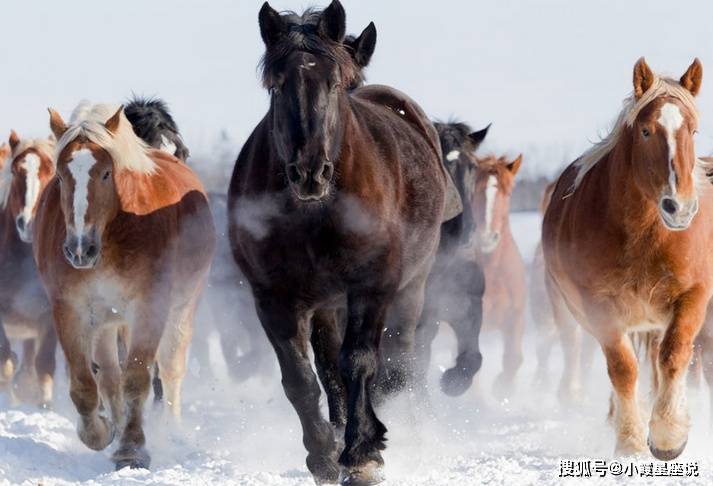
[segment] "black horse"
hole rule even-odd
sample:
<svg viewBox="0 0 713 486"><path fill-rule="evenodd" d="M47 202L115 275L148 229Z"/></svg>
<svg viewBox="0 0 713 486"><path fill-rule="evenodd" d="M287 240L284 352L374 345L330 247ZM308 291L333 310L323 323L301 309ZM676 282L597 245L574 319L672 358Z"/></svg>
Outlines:
<svg viewBox="0 0 713 486"><path fill-rule="evenodd" d="M361 69L344 43L346 15L340 2L335 0L323 11L280 14L264 3L258 18L266 52L262 63L264 84L270 93L270 108L242 149L235 166L229 189L229 231L234 257L251 284L259 317L280 363L284 391L300 417L309 468L317 482L335 482L341 473L342 484L375 484L382 476L385 427L373 411L372 396L376 390L396 391L408 384L414 372L415 334L423 303L425 285L439 244L441 223L450 217L446 207L447 177L436 130L419 107L408 97L388 87L374 85L353 89ZM308 349L311 342L319 375L328 397L331 426L322 416L319 407L320 387L310 365ZM334 430L344 426L344 447L340 456ZM342 340L337 323L337 312L345 312L346 329Z"/></svg>
<svg viewBox="0 0 713 486"><path fill-rule="evenodd" d="M125 105L124 112L127 118L131 122L134 132L150 146L167 152L186 162L190 154L188 149L184 144L177 125L173 119L164 101L157 98L148 98L134 97Z"/></svg>
<svg viewBox="0 0 713 486"><path fill-rule="evenodd" d="M446 371L441 378L441 388L444 393L453 396L460 395L468 389L482 362L482 355L479 348L479 337L482 320L482 302L485 289L484 272L475 259L475 252L460 251L470 240L475 231L475 225L470 203L475 185L474 175L476 168L474 153L485 137L490 126L474 133L467 124L452 122L448 123L435 123L442 147L444 164L452 178L463 202L463 212L442 224L441 238L435 264L428 280L425 304L417 334L417 345L420 355L420 379L425 382L431 351L431 344L437 333L439 321L447 321L452 326L457 338L457 356L455 365Z"/></svg>

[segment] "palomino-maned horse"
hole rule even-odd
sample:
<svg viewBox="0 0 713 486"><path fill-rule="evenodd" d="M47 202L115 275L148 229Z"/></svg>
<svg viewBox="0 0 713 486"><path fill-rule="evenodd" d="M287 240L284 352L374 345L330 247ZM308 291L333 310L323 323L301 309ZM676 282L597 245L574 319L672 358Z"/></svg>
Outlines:
<svg viewBox="0 0 713 486"><path fill-rule="evenodd" d="M476 230L470 243L485 274L486 285L483 301L483 330L499 330L503 336L504 349L501 372L497 378L494 387L495 394L502 396L511 388L517 372L523 361L522 344L525 321L524 316L526 305L527 287L525 266L510 229L510 203L515 177L523 160L521 155L513 160L492 156L481 158L476 157L475 188L471 202Z"/></svg>
<svg viewBox="0 0 713 486"><path fill-rule="evenodd" d="M427 286L425 303L417 334L417 348L419 352L420 379L425 382L430 358L432 342L437 334L439 322L448 322L454 330L457 340L457 353L455 365L444 372L441 378L441 389L448 395L455 396L464 393L469 387L482 362L482 357L479 347L479 337L482 320L482 302L485 286L484 273L473 252L462 251L474 234L476 229L472 206L467 202L472 199L475 187L475 152L487 134L489 127L475 132L466 124L455 122L445 123L434 123L439 135L445 166L456 187L462 203L462 212L442 224L438 253Z"/></svg>
<svg viewBox="0 0 713 486"><path fill-rule="evenodd" d="M12 130L9 140L11 153L2 170L2 184L0 191L0 326L5 339L23 340L23 351L20 367L13 376L14 368L7 360L6 351L10 349L2 345L3 379L13 379L11 394L13 401L32 402L44 407L51 405L55 364L56 336L53 325L51 309L37 271L31 248L33 220L39 197L54 175L53 153L55 141L47 139L22 139Z"/></svg>
<svg viewBox="0 0 713 486"><path fill-rule="evenodd" d="M142 425L142 409L149 390L153 363L157 360L167 402L175 417L180 417L180 389L185 370L186 352L191 338L193 313L208 272L215 243L215 232L206 196L199 180L184 163L162 151L151 149L134 134L121 106L82 104L77 107L68 125L51 109L50 125L58 140L55 154L56 176L41 197L36 217L34 255L53 310L58 337L68 363L70 378L70 395L79 414L78 435L87 446L95 450L105 449L119 433L121 443L112 458L117 467L148 467L150 461ZM118 328L126 323L127 358L120 363L118 348ZM109 413L109 418L98 415L100 401Z"/></svg>
<svg viewBox="0 0 713 486"><path fill-rule="evenodd" d="M271 96L270 109L249 138L237 159L229 191L229 232L235 258L251 284L260 320L278 356L285 393L300 417L309 468L317 482L335 482L340 475L335 429L345 426L344 448L339 457L343 484L373 484L382 478L385 427L373 411L372 394L404 388L412 378L415 328L421 313L425 283L434 259L445 210L446 178L436 131L420 108L405 95L388 87L372 85L351 90L359 69L344 46L346 16L342 5L335 0L323 11L280 15L265 2L258 17L266 52L263 62L263 81ZM320 387L309 362L308 349L310 342L327 396L332 425L323 418L319 406ZM346 308L346 331L343 341L337 326L337 310ZM372 387L379 374L379 387Z"/></svg>
<svg viewBox="0 0 713 486"><path fill-rule="evenodd" d="M696 157L693 136L697 128L698 114L694 97L698 94L702 79L702 66L697 58L679 80L656 76L642 58L636 63L633 76L634 94L627 100L610 134L567 168L557 182L543 225L543 244L549 289L556 319L561 319L565 307L601 344L614 390L616 450L619 454L639 453L647 449L647 431L637 398L637 360L628 333L645 330L656 332L653 348L655 399L648 426L648 448L657 459L673 460L686 448L689 426L685 396L687 372L693 344L702 325L713 288L713 254L706 250L713 245L713 189L706 177L706 166Z"/></svg>
<svg viewBox="0 0 713 486"><path fill-rule="evenodd" d="M537 365L534 386L539 388L548 382L550 373L549 362L555 342L560 340L564 361L564 365L557 395L563 403L570 404L581 397L582 385L589 374L596 349L596 341L567 313L567 319L555 320L546 285L544 256L540 240L536 248L530 270L529 291L528 300L530 311L536 331L536 349ZM540 214L544 215L555 187L555 181L546 186L540 205Z"/></svg>

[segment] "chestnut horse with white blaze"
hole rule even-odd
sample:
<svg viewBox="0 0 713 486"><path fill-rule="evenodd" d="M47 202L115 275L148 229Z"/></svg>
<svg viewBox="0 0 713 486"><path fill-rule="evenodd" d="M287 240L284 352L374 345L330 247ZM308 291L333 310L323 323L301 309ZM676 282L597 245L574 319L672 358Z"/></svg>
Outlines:
<svg viewBox="0 0 713 486"><path fill-rule="evenodd" d="M648 426L648 448L655 457L664 461L676 458L686 448L689 426L685 397L687 372L694 341L702 326L713 287L713 231L713 188L706 177L706 165L695 156L694 137L699 119L695 99L702 82L702 67L697 58L678 81L654 74L642 57L635 66L633 78L634 92L626 101L611 134L569 166L559 178L543 222L543 242L548 286L556 319L562 318L565 308L600 342L614 390L614 410L617 453L625 455L647 450L647 430L637 398L637 359L628 334L642 330L655 332L653 352L655 399Z"/></svg>
<svg viewBox="0 0 713 486"><path fill-rule="evenodd" d="M32 222L40 195L54 175L53 153L55 141L46 139L22 139L12 130L9 139L10 155L2 170L0 186L0 327L2 331L0 346L0 360L3 364L3 381L9 381L12 377L11 397L14 402L20 401L38 404L43 408L51 405L55 364L56 339L50 306L38 275L30 244L32 237ZM19 370L15 373L14 365L15 355L10 350L9 339L23 340L23 352Z"/></svg>
<svg viewBox="0 0 713 486"><path fill-rule="evenodd" d="M522 154L512 161L502 157L491 156L484 158L476 157L475 186L471 203L476 230L471 241L478 263L482 266L485 276L485 291L483 299L483 329L487 331L496 329L503 333L504 349L501 372L495 382L495 392L501 396L512 386L516 373L523 361L522 344L525 322L524 318L527 290L525 266L510 229L510 203L515 177L522 163Z"/></svg>
<svg viewBox="0 0 713 486"><path fill-rule="evenodd" d="M121 443L112 458L117 467L148 467L150 462L142 426L142 410L149 391L153 364L157 360L167 403L176 418L180 417L180 389L185 370L185 359L192 331L193 313L209 269L215 243L215 233L206 195L200 181L184 163L164 152L150 148L134 134L121 106L79 104L68 125L51 109L50 125L59 142L55 154L57 175L42 196L36 217L34 255L53 310L58 337L69 365L71 397L80 416L78 431L80 439L93 450L105 449L119 433ZM119 360L117 338L120 326L128 344L126 358ZM100 400L110 418L99 415Z"/></svg>

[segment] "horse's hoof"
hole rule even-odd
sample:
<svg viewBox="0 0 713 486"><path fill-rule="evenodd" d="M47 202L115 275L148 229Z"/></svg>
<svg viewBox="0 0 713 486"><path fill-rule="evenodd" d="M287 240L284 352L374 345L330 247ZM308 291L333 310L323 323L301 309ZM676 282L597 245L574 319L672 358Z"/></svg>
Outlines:
<svg viewBox="0 0 713 486"><path fill-rule="evenodd" d="M462 371L455 368L452 368L445 371L441 377L440 382L440 386L443 393L449 396L454 397L462 395L469 389L473 381L473 376L465 376Z"/></svg>
<svg viewBox="0 0 713 486"><path fill-rule="evenodd" d="M11 351L8 358L0 365L0 384L4 385L8 385L11 381L15 373L17 366L18 360L17 356L15 352Z"/></svg>
<svg viewBox="0 0 713 486"><path fill-rule="evenodd" d="M378 484L384 481L385 477L382 464L372 461L362 466L347 468L343 469L340 475L339 482L340 486L370 486Z"/></svg>
<svg viewBox="0 0 713 486"><path fill-rule="evenodd" d="M110 445L113 441L116 435L116 429L106 417L102 416L98 416L98 425L95 430L89 431L80 424L78 431L79 438L89 448L96 451L101 451Z"/></svg>
<svg viewBox="0 0 713 486"><path fill-rule="evenodd" d="M150 456L144 447L135 447L125 446L119 448L112 456L112 460L114 461L116 470L118 471L127 467L131 469L149 469L151 460Z"/></svg>
<svg viewBox="0 0 713 486"><path fill-rule="evenodd" d="M656 448L653 444L649 436L648 441L648 446L651 453L655 458L661 461L671 461L677 458L682 453L685 448L687 444L687 437L684 441L681 446L675 449L669 450L664 450Z"/></svg>
<svg viewBox="0 0 713 486"><path fill-rule="evenodd" d="M339 466L332 456L315 456L309 455L306 460L308 469L312 474L317 485L328 484L334 484L338 481L340 472Z"/></svg>

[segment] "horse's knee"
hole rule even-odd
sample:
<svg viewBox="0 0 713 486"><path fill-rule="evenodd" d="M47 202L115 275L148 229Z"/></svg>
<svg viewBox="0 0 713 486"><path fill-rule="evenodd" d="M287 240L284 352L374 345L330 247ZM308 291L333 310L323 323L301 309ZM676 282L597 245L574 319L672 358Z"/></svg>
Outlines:
<svg viewBox="0 0 713 486"><path fill-rule="evenodd" d="M358 348L349 348L343 349L340 353L340 369L343 379L348 383L354 382L360 378L369 379L375 375L378 369L378 355L375 348L371 346L365 346Z"/></svg>

